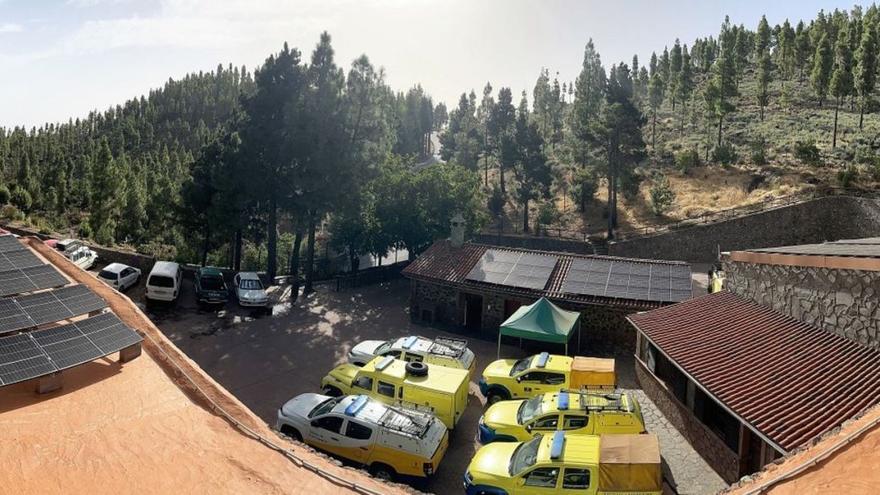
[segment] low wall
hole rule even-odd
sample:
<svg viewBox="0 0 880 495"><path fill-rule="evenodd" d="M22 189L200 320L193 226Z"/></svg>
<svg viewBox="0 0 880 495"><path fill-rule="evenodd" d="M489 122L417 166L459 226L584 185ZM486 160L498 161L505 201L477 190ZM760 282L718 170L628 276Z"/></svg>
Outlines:
<svg viewBox="0 0 880 495"><path fill-rule="evenodd" d="M636 359L635 365L636 379L643 391L655 404L665 417L687 440L706 462L728 483L733 483L739 479L739 460L737 454L730 450L721 439L707 428L671 394L664 384L653 375L640 360Z"/></svg>
<svg viewBox="0 0 880 495"><path fill-rule="evenodd" d="M725 260L723 264L728 289L734 293L804 322L814 325L868 347L880 349L880 306L877 301L880 296L880 272L831 268L762 264Z"/></svg>
<svg viewBox="0 0 880 495"><path fill-rule="evenodd" d="M609 243L608 249L611 256L672 260L707 263L716 261L719 247L723 251L729 251L812 243L851 238L880 236L880 200L847 196L832 196L769 210L715 223L694 226L655 235Z"/></svg>
<svg viewBox="0 0 880 495"><path fill-rule="evenodd" d="M592 245L583 241L550 237L506 235L477 234L472 238L473 242L484 244L506 247L547 251L564 252L578 254L594 254Z"/></svg>

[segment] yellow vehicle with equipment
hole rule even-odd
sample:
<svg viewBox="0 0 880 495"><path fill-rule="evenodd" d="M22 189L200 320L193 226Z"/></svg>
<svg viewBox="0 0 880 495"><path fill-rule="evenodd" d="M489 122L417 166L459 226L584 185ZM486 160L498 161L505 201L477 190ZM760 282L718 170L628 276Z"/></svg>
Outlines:
<svg viewBox="0 0 880 495"><path fill-rule="evenodd" d="M373 358L362 367L349 363L338 366L322 379L321 385L324 395L337 396L353 394L363 394L384 403L432 413L451 430L462 416L468 402L469 370L426 364L422 362L406 362L390 356Z"/></svg>
<svg viewBox="0 0 880 495"><path fill-rule="evenodd" d="M538 436L526 442L512 443L494 443L481 447L474 456L464 476L464 488L467 495L540 495L544 494L619 495L660 495L662 491L661 461L657 437L653 435L573 435L560 431L550 435Z"/></svg>
<svg viewBox="0 0 880 495"><path fill-rule="evenodd" d="M639 434L645 432L644 421L639 404L634 397L626 393L616 393L564 391L557 393L549 393L525 400L501 401L489 407L480 419L479 426L479 439L480 443L526 441L538 434L551 434L556 431L563 430L573 434Z"/></svg>
<svg viewBox="0 0 880 495"><path fill-rule="evenodd" d="M517 360L511 359L496 360L486 367L479 383L480 390L490 405L499 401L520 398L529 398L546 393L570 389L614 389L616 382L614 359L608 359L551 355L545 352Z"/></svg>
<svg viewBox="0 0 880 495"><path fill-rule="evenodd" d="M362 395L333 398L318 394L308 393L292 398L278 410L276 428L283 433L312 446L368 467L371 473L383 479L390 479L397 475L428 477L436 472L448 446L448 432L446 427L432 415L386 405Z"/></svg>

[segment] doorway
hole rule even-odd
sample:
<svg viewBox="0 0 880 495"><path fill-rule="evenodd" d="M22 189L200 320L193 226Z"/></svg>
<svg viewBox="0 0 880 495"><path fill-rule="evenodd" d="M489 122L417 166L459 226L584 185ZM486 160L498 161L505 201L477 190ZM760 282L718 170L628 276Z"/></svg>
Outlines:
<svg viewBox="0 0 880 495"><path fill-rule="evenodd" d="M482 329L483 298L481 295L469 294L463 294L464 298L464 317L463 322L465 328L471 331L478 332Z"/></svg>

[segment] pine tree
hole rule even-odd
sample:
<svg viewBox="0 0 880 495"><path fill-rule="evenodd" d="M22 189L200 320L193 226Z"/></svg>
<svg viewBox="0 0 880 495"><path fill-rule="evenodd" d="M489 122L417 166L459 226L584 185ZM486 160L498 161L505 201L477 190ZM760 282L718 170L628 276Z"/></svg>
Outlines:
<svg viewBox="0 0 880 495"><path fill-rule="evenodd" d="M836 148L839 108L842 101L853 92L852 55L848 39L844 32L839 34L835 49L834 67L830 83L830 92L835 98L835 111L832 144L832 148Z"/></svg>
<svg viewBox="0 0 880 495"><path fill-rule="evenodd" d="M765 15L762 16L756 31L754 52L757 58L760 58L769 47L770 43L771 31Z"/></svg>
<svg viewBox="0 0 880 495"><path fill-rule="evenodd" d="M125 187L124 175L119 164L112 155L107 138L101 140L95 165L92 171L91 184L92 197L91 201L92 209L88 222L95 239L100 244L111 245L115 238L117 225L122 204L122 197L120 193Z"/></svg>
<svg viewBox="0 0 880 495"><path fill-rule="evenodd" d="M863 121L865 111L869 104L876 83L877 71L877 50L876 31L869 26L869 29L864 29L856 56L855 79L855 91L859 99L859 129L863 130Z"/></svg>
<svg viewBox="0 0 880 495"><path fill-rule="evenodd" d="M670 71L669 69L670 77L667 89L671 97L672 109L674 113L676 104L676 98L678 94L677 84L682 65L682 55L680 41L676 39L672 50L670 54Z"/></svg>
<svg viewBox="0 0 880 495"><path fill-rule="evenodd" d="M828 92L832 68L834 60L829 39L827 34L823 34L816 47L816 51L813 57L813 66L811 76L811 82L813 89L817 96L819 106L821 107Z"/></svg>
<svg viewBox="0 0 880 495"><path fill-rule="evenodd" d="M684 124L687 102L690 97L694 87L691 58L688 52L687 44L682 47L682 59L681 68L679 72L676 87L681 104L680 129L680 136L684 134Z"/></svg>
<svg viewBox="0 0 880 495"><path fill-rule="evenodd" d="M799 82L803 83L805 68L807 67L812 51L809 33L802 20L798 22L795 38L795 65L798 70L799 76Z"/></svg>
<svg viewBox="0 0 880 495"><path fill-rule="evenodd" d="M651 77L649 85L648 96L649 107L652 113L651 146L656 156L657 153L656 146L656 129L657 113L663 100L664 86L660 72L656 72Z"/></svg>
<svg viewBox="0 0 880 495"><path fill-rule="evenodd" d="M760 120L764 121L764 110L768 103L769 99L769 95L768 90L771 77L772 64L768 50L765 48L761 54L758 61L758 102L760 109Z"/></svg>
<svg viewBox="0 0 880 495"><path fill-rule="evenodd" d="M568 117L568 125L570 134L567 145L568 155L571 161L581 170L585 170L592 157L593 151L593 126L600 112L604 97L605 83L605 73L599 53L595 49L592 40L589 40L585 48L581 71L574 84L574 97ZM578 206L579 211L585 211L589 198L582 194ZM578 188L584 184L573 184L573 188ZM586 177L583 173L574 177Z"/></svg>
<svg viewBox="0 0 880 495"><path fill-rule="evenodd" d="M721 33L721 52L713 67L714 72L711 80L704 91L704 97L709 113L718 120L717 135L717 146L721 147L724 116L733 112L737 109L729 99L738 95L736 84L736 53L735 48L737 37L736 30L730 27L729 19L725 18Z"/></svg>

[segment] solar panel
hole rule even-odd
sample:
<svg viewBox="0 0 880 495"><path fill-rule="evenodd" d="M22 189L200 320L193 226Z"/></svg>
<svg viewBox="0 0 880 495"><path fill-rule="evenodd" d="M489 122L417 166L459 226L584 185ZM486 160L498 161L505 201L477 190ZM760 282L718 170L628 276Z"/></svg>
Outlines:
<svg viewBox="0 0 880 495"><path fill-rule="evenodd" d="M66 319L102 309L106 307L106 302L86 287L80 284L55 290L0 300L0 333L10 332Z"/></svg>
<svg viewBox="0 0 880 495"><path fill-rule="evenodd" d="M557 258L553 256L530 253L505 251L489 249L467 275L466 279L476 281L502 285L540 290L544 288L557 262Z"/></svg>
<svg viewBox="0 0 880 495"><path fill-rule="evenodd" d="M61 287L69 282L52 266L46 264L28 268L18 269L0 272L0 296L5 296L49 288Z"/></svg>
<svg viewBox="0 0 880 495"><path fill-rule="evenodd" d="M689 265L683 265L593 258L589 259L573 259L561 288L565 293L637 300L672 302L691 298L691 274Z"/></svg>
<svg viewBox="0 0 880 495"><path fill-rule="evenodd" d="M12 235L6 235L0 236L0 252L4 253L12 251L25 250L27 249L19 240Z"/></svg>
<svg viewBox="0 0 880 495"><path fill-rule="evenodd" d="M3 333L29 327L34 326L32 322L25 312L17 303L14 299L0 299L0 333Z"/></svg>
<svg viewBox="0 0 880 495"><path fill-rule="evenodd" d="M110 312L98 316L58 327L10 336L0 338L0 385L6 385L34 378L82 364L110 354L140 342L142 338Z"/></svg>
<svg viewBox="0 0 880 495"><path fill-rule="evenodd" d="M43 265L45 264L29 250L24 249L14 251L0 252L0 272L37 266Z"/></svg>

